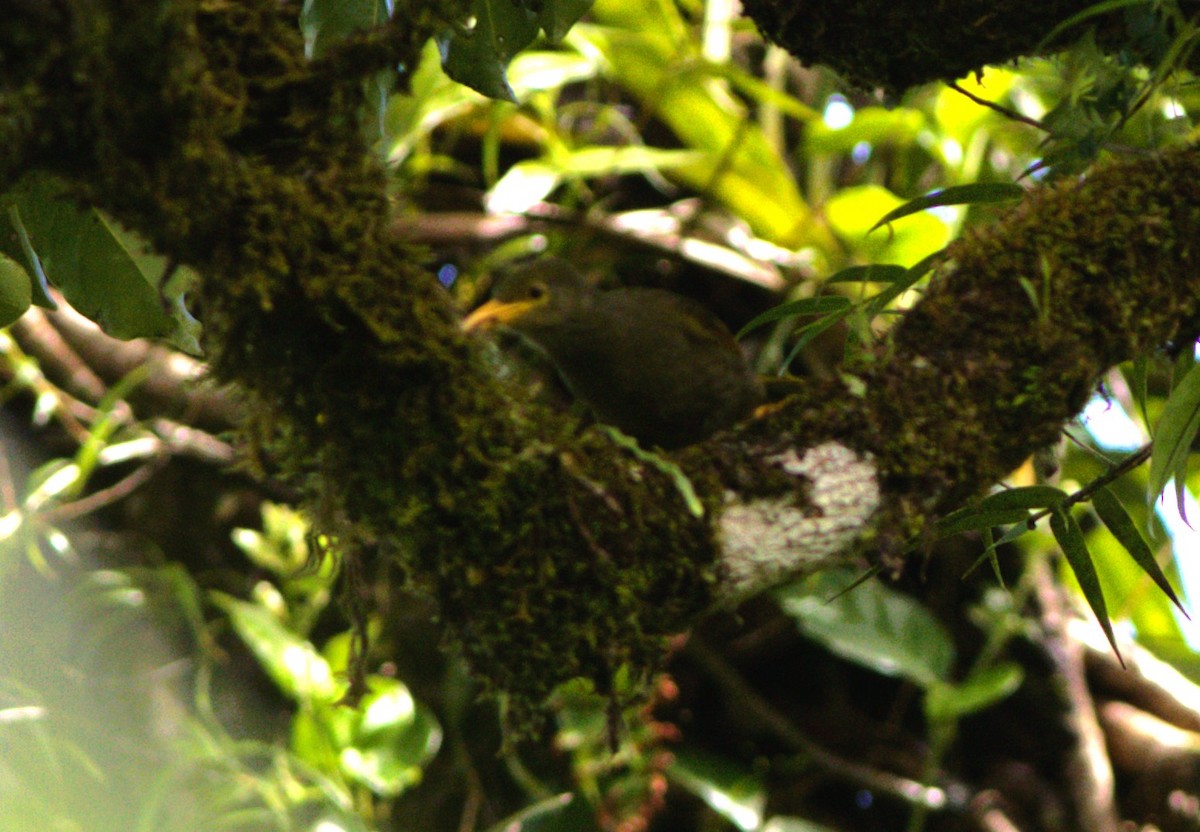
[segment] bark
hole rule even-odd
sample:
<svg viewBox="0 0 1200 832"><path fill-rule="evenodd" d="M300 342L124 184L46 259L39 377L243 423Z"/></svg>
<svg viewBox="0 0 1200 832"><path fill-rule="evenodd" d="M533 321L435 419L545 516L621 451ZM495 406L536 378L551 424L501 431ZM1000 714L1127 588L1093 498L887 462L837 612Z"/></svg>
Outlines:
<svg viewBox="0 0 1200 832"><path fill-rule="evenodd" d="M357 126L360 79L384 66L414 66L422 42L462 9L401 6L393 22L316 61L306 61L292 11L273 0L141 2L62 0L53 6L19 5L0 34L0 145L13 149L0 163L0 184L35 166L59 176L71 194L102 208L205 277L198 298L208 356L217 376L246 390L249 414L242 429L253 460L302 494L319 525L347 554L376 549L401 561L414 584L432 592L478 673L521 705L537 702L560 680L584 674L604 686L620 666L654 667L666 635L685 629L707 610L802 574L869 557L895 564L935 517L979 492L1057 435L1107 366L1171 339L1196 312L1200 225L1200 152L1186 149L1109 166L1083 181L1037 193L1004 221L951 246L921 304L897 327L894 337L845 382L812 382L762 418L670 458L631 450L607 433L550 412L497 380L486 347L460 334L456 311L436 280L389 230L383 172L367 152ZM51 44L29 45L48 30L59 34ZM1034 302L1019 278L1041 290Z"/></svg>

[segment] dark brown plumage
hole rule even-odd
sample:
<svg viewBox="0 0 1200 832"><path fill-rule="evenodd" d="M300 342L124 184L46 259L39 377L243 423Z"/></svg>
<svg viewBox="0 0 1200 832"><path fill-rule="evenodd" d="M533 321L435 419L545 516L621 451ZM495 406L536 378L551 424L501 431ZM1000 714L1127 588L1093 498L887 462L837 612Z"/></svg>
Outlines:
<svg viewBox="0 0 1200 832"><path fill-rule="evenodd" d="M674 449L698 442L748 416L763 399L763 386L747 364L731 334L717 317L694 300L654 288L623 288L599 291L565 261L547 257L499 278L491 299L463 322L468 331L506 324L545 351L574 395L588 405L599 420L615 426L645 445Z"/></svg>

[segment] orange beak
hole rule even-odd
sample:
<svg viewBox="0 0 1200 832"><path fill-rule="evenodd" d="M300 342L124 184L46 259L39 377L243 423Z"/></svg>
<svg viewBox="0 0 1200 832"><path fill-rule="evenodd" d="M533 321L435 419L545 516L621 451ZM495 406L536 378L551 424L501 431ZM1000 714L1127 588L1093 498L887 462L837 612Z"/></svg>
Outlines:
<svg viewBox="0 0 1200 832"><path fill-rule="evenodd" d="M475 310L463 320L461 326L464 331L487 330L499 325L507 324L523 316L536 305L537 301L523 301L505 302L494 300L490 300Z"/></svg>

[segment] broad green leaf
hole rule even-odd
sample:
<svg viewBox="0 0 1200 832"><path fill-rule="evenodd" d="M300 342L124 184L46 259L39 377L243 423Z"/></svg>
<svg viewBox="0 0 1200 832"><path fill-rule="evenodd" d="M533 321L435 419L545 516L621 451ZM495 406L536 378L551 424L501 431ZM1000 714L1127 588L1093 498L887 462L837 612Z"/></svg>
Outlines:
<svg viewBox="0 0 1200 832"><path fill-rule="evenodd" d="M878 581L865 583L849 592L828 600L849 582L850 576L840 572L832 572L779 589L775 594L782 607L804 634L838 655L886 675L905 677L926 688L946 678L954 657L953 644L945 630L932 614L914 599L893 590Z"/></svg>
<svg viewBox="0 0 1200 832"><path fill-rule="evenodd" d="M538 23L551 41L557 42L561 40L575 23L591 8L593 0L543 0L538 18Z"/></svg>
<svg viewBox="0 0 1200 832"><path fill-rule="evenodd" d="M1092 504L1102 522L1142 569L1186 617L1187 614L1158 563L1129 514L1118 498L1108 488L1101 488L1092 497Z"/></svg>
<svg viewBox="0 0 1200 832"><path fill-rule="evenodd" d="M697 797L739 829L749 832L760 828L766 804L767 792L760 778L750 767L729 759L689 749L680 749L667 771L669 778Z"/></svg>
<svg viewBox="0 0 1200 832"><path fill-rule="evenodd" d="M1060 489L1052 486L1036 485L1002 490L987 496L980 501L980 509L987 511L999 510L1051 508L1060 505L1068 495Z"/></svg>
<svg viewBox="0 0 1200 832"><path fill-rule="evenodd" d="M519 213L546 199L562 181L563 175L558 167L540 159L521 161L511 166L487 194L485 198L485 206L489 212L498 213L512 212Z"/></svg>
<svg viewBox="0 0 1200 832"><path fill-rule="evenodd" d="M1155 428L1148 486L1148 496L1151 501L1157 499L1170 479L1186 464L1192 443L1200 427L1200 366L1193 366L1173 389Z"/></svg>
<svg viewBox="0 0 1200 832"><path fill-rule="evenodd" d="M512 60L507 73L510 85L519 101L525 101L533 92L559 89L569 84L586 80L595 76L599 70L598 63L594 56L587 56L572 52L525 51Z"/></svg>
<svg viewBox="0 0 1200 832"><path fill-rule="evenodd" d="M521 161L511 166L485 197L485 205L490 212L523 212L544 199L564 180L607 175L638 173L675 168L694 162L700 154L693 151L666 150L639 146L626 147L587 147L546 158Z"/></svg>
<svg viewBox="0 0 1200 832"><path fill-rule="evenodd" d="M32 294L32 286L28 272L16 261L0 252L0 327L6 327L18 319L31 306Z"/></svg>
<svg viewBox="0 0 1200 832"><path fill-rule="evenodd" d="M807 298L781 304L756 316L740 329L735 337L739 339L763 325L792 317L822 315L843 312L850 308L851 302L847 298L835 295Z"/></svg>
<svg viewBox="0 0 1200 832"><path fill-rule="evenodd" d="M516 97L506 77L506 68L510 60L533 41L539 29L538 17L523 3L506 0L474 0L472 5L473 23L469 30L461 29L448 30L438 37L444 69L451 78L491 98L516 102Z"/></svg>
<svg viewBox="0 0 1200 832"><path fill-rule="evenodd" d="M1020 685L1024 677L1023 669L1015 663L1007 662L974 673L960 684L938 683L928 690L924 704L924 711L931 722L952 722L992 706L1012 694Z"/></svg>
<svg viewBox="0 0 1200 832"><path fill-rule="evenodd" d="M60 188L50 177L30 175L5 196L8 202L19 206L21 219L49 278L76 310L95 321L108 333L118 338L165 337L182 350L198 353L197 324L182 305L181 297L164 299L158 287L166 272L166 259L148 252L143 241L116 225L95 209L82 209L63 195Z"/></svg>
<svg viewBox="0 0 1200 832"><path fill-rule="evenodd" d="M227 614L236 633L257 657L263 668L285 694L300 703L315 702L330 703L336 699L343 685L335 680L328 664L311 643L298 637L262 606L246 602L220 592L214 592L211 596L213 602Z"/></svg>
<svg viewBox="0 0 1200 832"><path fill-rule="evenodd" d="M416 703L405 685L397 680L374 676L368 680L369 691L356 712L356 723L349 744L340 751L340 766L350 777L366 786L379 796L393 797L419 782L425 766L440 747L442 734L436 720L429 711Z"/></svg>
<svg viewBox="0 0 1200 832"><path fill-rule="evenodd" d="M1050 517L1051 530L1076 578L1087 601L1103 630L1118 659L1123 663L1116 642L1100 582L1081 530L1074 518L1066 511L1057 508Z"/></svg>
<svg viewBox="0 0 1200 832"><path fill-rule="evenodd" d="M505 819L489 828L487 832L598 832L593 812L586 801L577 794L564 793L543 800Z"/></svg>
<svg viewBox="0 0 1200 832"><path fill-rule="evenodd" d="M1024 189L1018 185L1007 183L978 183L949 187L912 200L886 214L871 227L871 231L903 217L919 213L932 207L967 204L981 204L1021 199L1025 194Z"/></svg>

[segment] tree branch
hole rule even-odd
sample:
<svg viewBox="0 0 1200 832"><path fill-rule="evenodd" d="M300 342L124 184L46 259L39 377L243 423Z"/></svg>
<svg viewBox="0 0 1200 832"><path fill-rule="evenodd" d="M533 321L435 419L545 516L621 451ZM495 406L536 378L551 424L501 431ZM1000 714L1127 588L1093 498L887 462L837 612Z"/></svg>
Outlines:
<svg viewBox="0 0 1200 832"><path fill-rule="evenodd" d="M924 299L850 383L814 381L763 417L674 456L704 506L697 513L667 465L655 465L497 380L488 347L464 337L448 295L389 230L383 172L365 148L355 120L363 74L379 59L415 67L421 45L457 7L435 15L402 7L410 28L371 41L373 58L307 62L295 22L278 2L130 4L112 0L63 0L61 40L43 50L21 50L6 41L41 24L40 12L21 7L0 35L5 58L2 109L21 113L0 123L16 152L0 162L0 182L33 165L50 171L205 279L199 293L208 353L219 379L238 383L249 394L244 432L255 457L304 496L319 525L350 553L372 545L402 562L415 583L433 593L480 676L515 694L514 708L535 704L560 680L584 674L604 686L619 666L655 667L665 635L687 628L703 612L784 579L855 558L866 542L894 563L933 517L989 486L1033 450L1052 441L1107 366L1168 340L1196 310L1195 276L1200 273L1200 153L1188 149L1101 170L1080 183L1049 189L991 228L971 234L949 248Z"/></svg>

